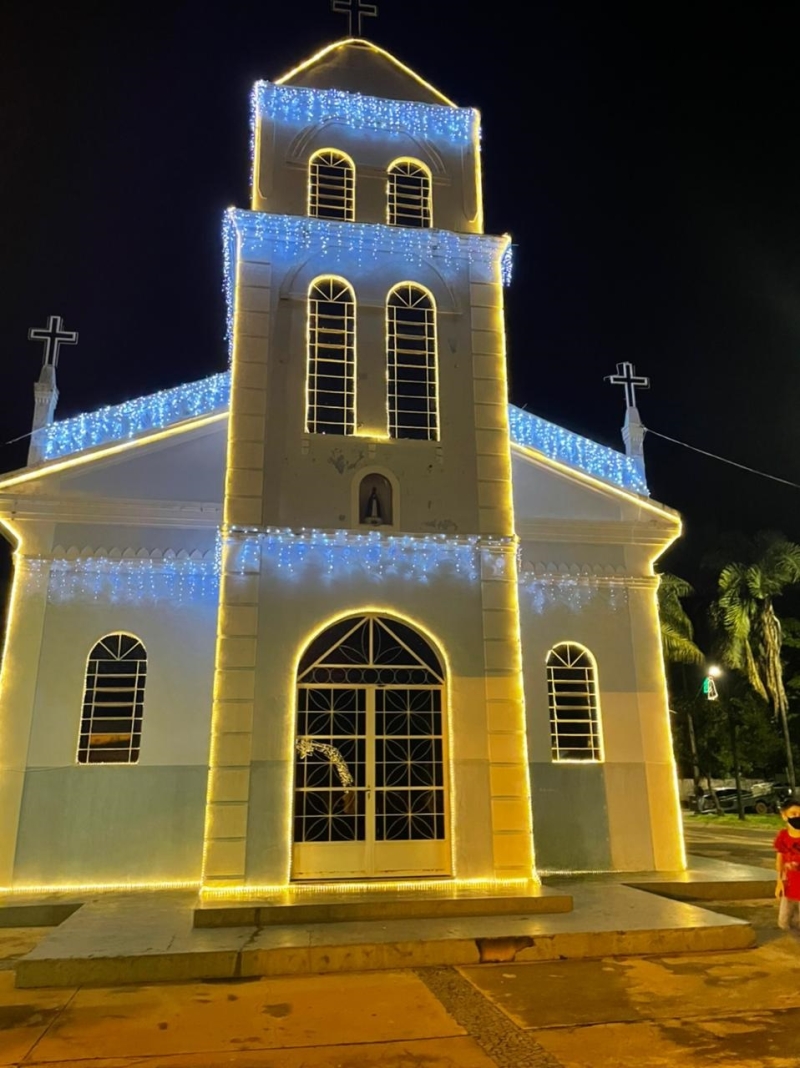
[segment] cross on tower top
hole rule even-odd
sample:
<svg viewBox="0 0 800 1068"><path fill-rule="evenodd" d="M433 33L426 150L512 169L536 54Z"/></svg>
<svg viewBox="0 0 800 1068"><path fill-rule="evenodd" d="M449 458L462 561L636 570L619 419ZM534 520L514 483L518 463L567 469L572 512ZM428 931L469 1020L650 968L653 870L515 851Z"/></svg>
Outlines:
<svg viewBox="0 0 800 1068"><path fill-rule="evenodd" d="M360 0L355 0L355 12L357 23L356 37L362 37L362 17L378 17L378 6L373 3L364 3ZM353 8L354 0L331 0L331 8L333 12L347 15L348 21L348 36L353 38Z"/></svg>
<svg viewBox="0 0 800 1068"><path fill-rule="evenodd" d="M631 408L636 408L636 388L648 389L650 385L650 378L643 376L636 376L635 367L632 363L625 361L616 365L618 373L605 377L605 380L615 385L621 385L625 387L626 407Z"/></svg>
<svg viewBox="0 0 800 1068"><path fill-rule="evenodd" d="M75 345L78 341L78 332L64 330L62 317L50 315L48 319L47 328L30 328L28 332L28 340L43 341L45 346L42 367L52 366L54 369L58 364L59 349L60 345Z"/></svg>

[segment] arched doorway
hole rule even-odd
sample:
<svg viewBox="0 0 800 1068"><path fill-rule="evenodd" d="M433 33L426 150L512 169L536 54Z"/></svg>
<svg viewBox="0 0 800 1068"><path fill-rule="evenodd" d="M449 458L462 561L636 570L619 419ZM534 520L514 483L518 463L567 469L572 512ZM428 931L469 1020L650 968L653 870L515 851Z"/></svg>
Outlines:
<svg viewBox="0 0 800 1068"><path fill-rule="evenodd" d="M295 764L293 879L394 877L450 874L444 725L445 673L441 658L425 637L407 624L374 612L339 620L316 637L305 650L298 665Z"/></svg>

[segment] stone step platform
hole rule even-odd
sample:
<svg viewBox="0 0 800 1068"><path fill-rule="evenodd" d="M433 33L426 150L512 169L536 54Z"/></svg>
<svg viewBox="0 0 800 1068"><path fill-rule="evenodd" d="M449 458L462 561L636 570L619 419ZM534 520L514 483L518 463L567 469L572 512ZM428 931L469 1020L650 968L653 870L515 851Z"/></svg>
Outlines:
<svg viewBox="0 0 800 1068"><path fill-rule="evenodd" d="M587 959L624 955L659 955L747 948L756 941L750 924L679 901L667 899L618 883L570 885L575 907L570 911L531 914L333 921L320 923L202 928L194 927L196 896L183 893L104 895L87 902L15 965L17 987L136 984L167 981L224 980L252 977L487 963Z"/></svg>
<svg viewBox="0 0 800 1068"><path fill-rule="evenodd" d="M481 886L457 886L444 882L439 884L432 883L421 888L394 888L390 890L369 890L360 885L351 889L310 883L294 886L284 892L261 899L251 894L248 898L220 896L205 897L193 912L195 928L257 927L394 920L441 919L510 915L523 916L568 912L574 907L569 891L550 889L533 882L508 889L494 888L490 894Z"/></svg>

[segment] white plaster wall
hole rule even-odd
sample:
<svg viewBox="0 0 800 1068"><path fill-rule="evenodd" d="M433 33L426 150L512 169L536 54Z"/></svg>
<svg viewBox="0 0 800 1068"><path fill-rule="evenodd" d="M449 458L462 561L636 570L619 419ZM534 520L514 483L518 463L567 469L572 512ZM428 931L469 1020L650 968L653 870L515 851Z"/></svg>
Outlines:
<svg viewBox="0 0 800 1068"><path fill-rule="evenodd" d="M216 616L216 601L182 606L166 603L137 605L84 603L49 604L46 610L16 852L15 881L17 885L144 881L186 881L199 880L209 745ZM132 633L142 640L149 655L140 757L137 765L77 765L76 757L87 657L97 639L116 630Z"/></svg>
<svg viewBox="0 0 800 1068"><path fill-rule="evenodd" d="M69 468L59 476L49 476L46 481L51 486L58 482L61 493L137 500L203 502L222 502L226 455L227 419L180 435L175 435L104 458L99 462Z"/></svg>

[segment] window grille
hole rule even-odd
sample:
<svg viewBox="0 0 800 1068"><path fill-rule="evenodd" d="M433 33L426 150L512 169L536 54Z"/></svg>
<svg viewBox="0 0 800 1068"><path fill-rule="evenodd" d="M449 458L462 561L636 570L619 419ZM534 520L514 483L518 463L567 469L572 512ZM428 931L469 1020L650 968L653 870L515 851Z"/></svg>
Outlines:
<svg viewBox="0 0 800 1068"><path fill-rule="evenodd" d="M353 434L355 427L355 298L353 290L347 282L336 278L320 278L310 285L308 300L308 346L306 432L322 434Z"/></svg>
<svg viewBox="0 0 800 1068"><path fill-rule="evenodd" d="M388 415L390 437L438 440L436 312L432 298L424 289L404 282L390 292L387 303Z"/></svg>
<svg viewBox="0 0 800 1068"><path fill-rule="evenodd" d="M332 150L322 150L315 153L309 161L309 192L308 215L315 217L344 221L353 221L355 216L354 210L355 194L355 169L351 160L343 154Z"/></svg>
<svg viewBox="0 0 800 1068"><path fill-rule="evenodd" d="M438 656L424 637L400 621L370 615L338 621L311 642L301 659L298 672L294 829L295 842L396 841L444 840L445 834L445 794L443 748L443 669Z"/></svg>
<svg viewBox="0 0 800 1068"><path fill-rule="evenodd" d="M79 763L136 763L139 757L147 660L145 648L141 642L133 636L119 633L109 635L99 640L90 653L87 666L77 759Z"/></svg>
<svg viewBox="0 0 800 1068"><path fill-rule="evenodd" d="M432 227L431 180L430 173L419 161L409 160L398 160L389 167L388 174L388 224L393 225L422 228Z"/></svg>
<svg viewBox="0 0 800 1068"><path fill-rule="evenodd" d="M547 659L547 670L552 756L555 761L599 761L603 759L600 731L599 704L597 690L596 664L590 653L577 643L561 643L549 651Z"/></svg>

